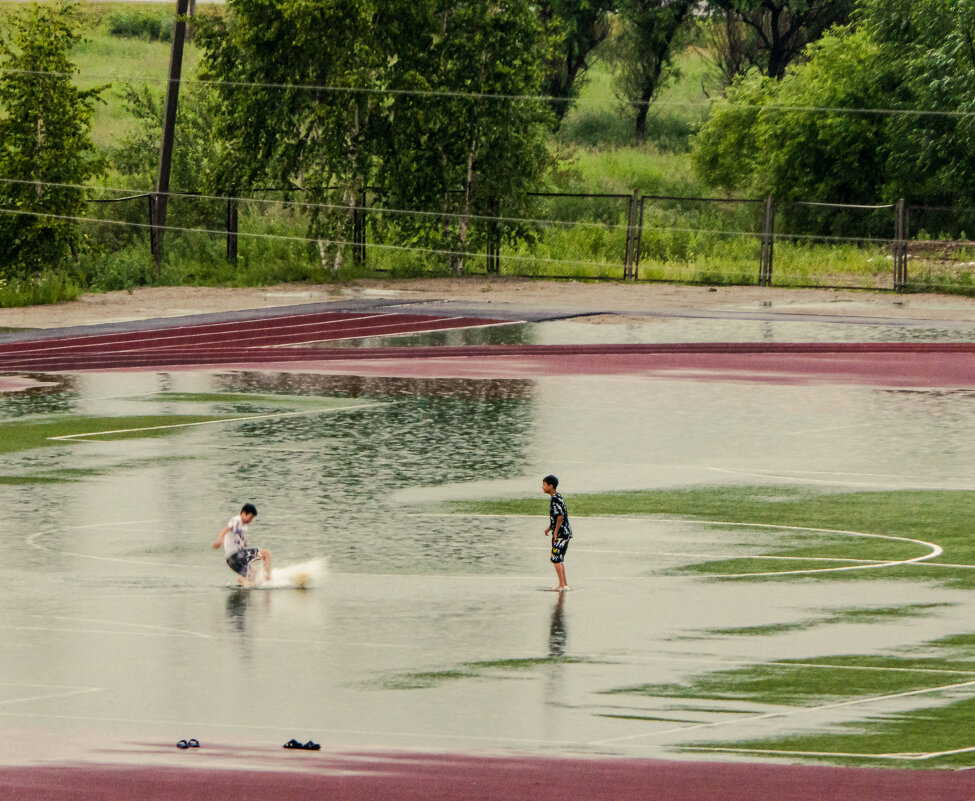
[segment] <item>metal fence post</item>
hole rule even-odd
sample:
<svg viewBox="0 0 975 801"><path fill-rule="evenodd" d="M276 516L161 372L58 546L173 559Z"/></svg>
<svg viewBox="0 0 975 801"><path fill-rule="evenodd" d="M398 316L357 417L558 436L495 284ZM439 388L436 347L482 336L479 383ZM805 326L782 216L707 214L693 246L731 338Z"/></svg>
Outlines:
<svg viewBox="0 0 975 801"><path fill-rule="evenodd" d="M626 247L624 267L624 279L636 278L634 265L635 255L636 228L638 213L637 207L639 203L639 195L638 190L634 190L630 199L628 213Z"/></svg>
<svg viewBox="0 0 975 801"><path fill-rule="evenodd" d="M639 212L637 228L635 234L633 264L632 269L634 280L638 279L638 275L640 262L640 256L642 244L642 235L644 214L645 202L645 198L641 197L639 201Z"/></svg>
<svg viewBox="0 0 975 801"><path fill-rule="evenodd" d="M894 254L894 287L895 291L901 291L907 287L907 246L908 228L907 209L905 201L902 197L895 206L895 231Z"/></svg>
<svg viewBox="0 0 975 801"><path fill-rule="evenodd" d="M762 226L759 282L759 286L770 286L773 266L774 220L775 209L773 197L769 194L766 199Z"/></svg>
<svg viewBox="0 0 975 801"><path fill-rule="evenodd" d="M233 200L227 200L227 261L232 264L236 264L238 259L238 203Z"/></svg>

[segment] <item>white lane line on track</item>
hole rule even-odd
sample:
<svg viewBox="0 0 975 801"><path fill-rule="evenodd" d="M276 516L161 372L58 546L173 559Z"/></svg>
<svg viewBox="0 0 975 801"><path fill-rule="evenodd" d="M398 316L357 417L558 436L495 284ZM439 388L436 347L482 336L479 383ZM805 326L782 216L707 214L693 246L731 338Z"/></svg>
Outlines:
<svg viewBox="0 0 975 801"><path fill-rule="evenodd" d="M273 333L268 333L267 327L242 331L228 330L225 336L215 341L212 334L197 332L184 332L179 329L164 329L172 332L152 337L115 337L100 350L94 350L99 343L84 345L74 340L63 340L66 344L20 351L0 352L0 363L6 359L16 359L24 363L33 364L65 354L102 356L149 351L195 348L200 351L229 347L228 340L237 348L281 348L321 342L384 336L384 329L398 329L404 326L424 326L415 330L393 331L391 335L404 335L514 324L508 321L474 323L466 326L442 326L446 322L471 319L463 316L443 317L432 317L424 315L410 315L413 319L405 321L378 323L379 319L387 319L391 316L404 316L379 313L335 319L297 323L273 329ZM320 335L331 326L340 331L344 329L366 329L360 334L333 337ZM313 329L308 336L300 336L297 329ZM285 336L293 338L291 342L276 342ZM256 344L263 340L271 340L271 344Z"/></svg>
<svg viewBox="0 0 975 801"><path fill-rule="evenodd" d="M325 340L315 340L323 342L337 342L355 339L374 338L382 338L387 340L397 337L403 337L420 334L437 333L444 333L455 331L523 324L524 321L494 321L461 326L439 327L420 330L392 332L385 334L364 334L349 336L336 337ZM350 359L355 358L355 349L348 349ZM282 347L289 347L285 345L268 346L269 348ZM468 319L463 317L443 319ZM462 353L458 353L458 357L463 357Z"/></svg>
<svg viewBox="0 0 975 801"><path fill-rule="evenodd" d="M690 731L722 727L730 724L741 725L753 722L778 718L788 718L806 714L853 706L868 704L975 686L975 680L876 696L869 696L815 706L772 712L746 717L740 717L734 720L715 721L676 727L659 731L591 741L587 745L596 746L628 742L671 734L682 734Z"/></svg>
<svg viewBox="0 0 975 801"><path fill-rule="evenodd" d="M150 342L159 340L206 336L209 335L198 329L225 327L227 334L233 334L240 329L266 322L262 319L253 320L210 323L181 327L154 328L145 330L112 334L108 333L87 335L75 337L64 337L51 340L37 340L34 346L13 350L5 350L0 346L0 360L3 356L76 349L79 345L85 347L90 347L103 342L91 342L86 346L82 344L87 340L102 340L106 345ZM329 319L319 319L314 321L280 327L283 331L289 328L316 325L326 325L389 316L380 313L360 314L339 312L334 314L348 316ZM280 318L268 318L274 320L307 319L309 315L288 315ZM40 344L45 342L66 343L49 346ZM161 335L139 337L138 334L157 334Z"/></svg>

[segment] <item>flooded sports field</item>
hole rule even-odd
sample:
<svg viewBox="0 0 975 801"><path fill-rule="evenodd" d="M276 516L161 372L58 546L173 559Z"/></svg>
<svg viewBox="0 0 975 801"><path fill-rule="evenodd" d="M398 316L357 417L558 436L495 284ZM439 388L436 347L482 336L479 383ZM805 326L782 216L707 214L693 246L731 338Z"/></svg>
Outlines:
<svg viewBox="0 0 975 801"><path fill-rule="evenodd" d="M795 517L735 518L615 505L608 492L655 499L676 489L770 503L847 493L948 493L969 501L975 491L971 437L975 391L952 387L893 388L842 384L686 380L656 375L546 375L535 378L425 378L341 375L295 370L198 369L32 374L0 398L3 576L0 582L0 722L7 765L73 761L172 764L206 754L279 752L286 740L316 741L328 752L391 751L692 759L734 759L775 758L773 741L808 737L965 701L975 688L975 664L961 645L937 663L898 665L895 659L971 633L975 600L963 572L974 564L928 526L886 526L880 510L874 527ZM260 511L248 534L250 544L269 549L282 579L273 588L239 589L213 541L246 501ZM539 483L548 472L559 476L575 534L565 561L571 591L559 594L549 558L547 500ZM605 342L614 336L611 325L563 321L524 325L520 341ZM915 758L975 747L956 731L941 748L861 744L858 755ZM876 671L873 685L801 695L797 690L842 667ZM754 326L769 324L709 320L708 338ZM782 751L822 751L818 759L844 764L840 748L793 745ZM916 339L968 341L972 331L916 332ZM655 341L657 328L626 332L627 341ZM177 753L175 743L197 737L200 754ZM289 583L296 564L311 577L306 589ZM899 326L889 339L910 339Z"/></svg>

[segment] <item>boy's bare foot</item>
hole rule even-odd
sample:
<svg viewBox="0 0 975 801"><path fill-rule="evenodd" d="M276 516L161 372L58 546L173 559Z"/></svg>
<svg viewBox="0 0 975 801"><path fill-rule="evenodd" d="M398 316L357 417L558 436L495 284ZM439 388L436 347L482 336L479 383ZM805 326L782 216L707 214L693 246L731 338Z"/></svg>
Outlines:
<svg viewBox="0 0 975 801"><path fill-rule="evenodd" d="M568 591L571 589L570 588L567 584L563 586L558 586L557 591L561 592Z"/></svg>

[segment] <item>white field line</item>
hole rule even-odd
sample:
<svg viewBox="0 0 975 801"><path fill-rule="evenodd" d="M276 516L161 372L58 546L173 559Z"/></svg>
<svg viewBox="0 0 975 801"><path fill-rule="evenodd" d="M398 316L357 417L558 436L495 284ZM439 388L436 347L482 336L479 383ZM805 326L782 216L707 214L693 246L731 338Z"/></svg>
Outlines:
<svg viewBox="0 0 975 801"><path fill-rule="evenodd" d="M777 718L786 718L834 709L867 704L975 686L975 680L877 696L870 696L815 706L767 713L731 720L717 721L677 727L660 731L605 739L589 742L590 747L636 740L671 734L681 734L689 731L721 727L732 724L738 725Z"/></svg>
<svg viewBox="0 0 975 801"><path fill-rule="evenodd" d="M154 633L159 632L169 634L175 634L207 639L212 639L211 635L190 630L147 624L113 620L97 619L51 615L29 615L33 617L39 617L54 620L123 626L141 629L146 629Z"/></svg>
<svg viewBox="0 0 975 801"><path fill-rule="evenodd" d="M850 665L823 663L812 663L777 661L766 661L750 659L733 659L704 656L681 655L677 654L643 656L589 653L581 652L577 656L594 659L603 659L614 663L641 662L679 662L702 663L710 666L731 667L754 666L771 666L791 668L843 670L873 672L912 673L923 673L941 675L975 676L975 670L959 670L938 668Z"/></svg>
<svg viewBox="0 0 975 801"><path fill-rule="evenodd" d="M598 516L588 517L574 514L572 519L607 520L623 520L644 519L648 521L689 525L693 524L732 527L741 527L791 531L805 531L826 534L832 534L912 543L929 548L929 552L906 560L868 561L868 563L837 567L783 571L728 574L709 574L715 578L741 578L813 574L882 568L923 562L940 556L943 552L943 548L937 544L911 538L851 531L771 524L745 523L724 521L694 520L655 517L623 516ZM419 513L414 516L429 516L448 517L460 515L471 517L542 518L542 515L506 514L499 515L455 513ZM747 559L763 557L744 555L739 555L733 558Z"/></svg>
<svg viewBox="0 0 975 801"><path fill-rule="evenodd" d="M762 749L727 747L689 746L679 746L683 750L738 753L762 755L824 757L831 758L852 758L882 760L894 760L921 761L965 753L975 752L975 746L963 747L939 752L919 753L865 753L791 750L779 749Z"/></svg>
<svg viewBox="0 0 975 801"><path fill-rule="evenodd" d="M102 688L75 688L60 692L19 698L0 701L0 705L14 704L18 703L36 701L67 697L77 695L101 692ZM41 685L21 685L24 686L43 686Z"/></svg>
<svg viewBox="0 0 975 801"><path fill-rule="evenodd" d="M204 638L216 642L237 642L242 638L238 636L214 636L187 630L170 629L149 626L150 631L139 631L120 629L82 629L77 627L33 626L10 626L0 624L0 631L26 631L59 634L116 636L165 638L174 637ZM263 642L288 645L309 646L325 646L333 649L338 645L345 647L410 650L420 650L425 646L408 644L361 641L352 641L337 638L328 640L296 638L254 637L243 637L247 642ZM136 624L107 620L101 622L111 625L130 626Z"/></svg>
<svg viewBox="0 0 975 801"><path fill-rule="evenodd" d="M846 480L831 480L807 478L789 475L783 475L776 473L758 472L733 468L706 467L707 470L732 475L745 476L754 478L778 479L820 485L833 485L840 484L851 487L879 487L883 488L891 486L890 482L853 482ZM947 488L942 484L921 484L911 482L912 487L928 489L942 489Z"/></svg>
<svg viewBox="0 0 975 801"><path fill-rule="evenodd" d="M811 429L787 432L784 432L785 435L790 435L795 436L811 434L820 434L833 431L848 430L881 425L881 422L864 422L862 423L820 428L822 429Z"/></svg>
<svg viewBox="0 0 975 801"><path fill-rule="evenodd" d="M387 405L386 401L377 403L359 404L349 406L333 407L256 415L182 423L101 431L85 432L76 434L47 437L48 441L67 441L71 440L88 441L99 441L86 438L119 434L192 427L217 424L224 424L266 419L271 419L363 409Z"/></svg>

